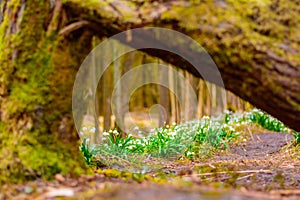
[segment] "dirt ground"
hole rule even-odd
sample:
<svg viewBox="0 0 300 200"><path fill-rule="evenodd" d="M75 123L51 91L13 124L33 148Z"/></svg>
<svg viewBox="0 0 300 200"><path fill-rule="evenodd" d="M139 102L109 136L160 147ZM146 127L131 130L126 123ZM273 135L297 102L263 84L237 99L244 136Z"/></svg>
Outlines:
<svg viewBox="0 0 300 200"><path fill-rule="evenodd" d="M267 132L259 134L250 134L248 141L232 145L230 151L219 152L209 159L199 161L177 162L172 162L165 165L162 171L165 176L161 182L159 177L156 182L145 179L139 180L119 178L114 178L104 173L100 173L90 176L81 176L80 178L74 179L57 175L54 181L48 182L40 180L21 185L6 185L1 187L0 199L145 199L218 199L232 199L236 200L265 199L300 199L300 148L291 144L292 136L288 134ZM159 176L155 173L149 175L154 177Z"/></svg>

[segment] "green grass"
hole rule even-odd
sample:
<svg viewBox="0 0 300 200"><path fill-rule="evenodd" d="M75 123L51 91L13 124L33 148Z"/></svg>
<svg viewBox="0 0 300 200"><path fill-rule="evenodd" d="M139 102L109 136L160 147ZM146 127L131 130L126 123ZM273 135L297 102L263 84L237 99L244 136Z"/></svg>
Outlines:
<svg viewBox="0 0 300 200"><path fill-rule="evenodd" d="M282 122L271 116L258 109L254 109L250 111L252 112L247 112L240 114L235 114L228 112L226 112L225 117L225 122L228 123L234 124L235 123L241 123L249 125L254 124L258 125L267 130L278 132L288 133L293 133L293 135L295 139L296 144L300 145L300 133L290 129L283 124Z"/></svg>
<svg viewBox="0 0 300 200"><path fill-rule="evenodd" d="M107 166L130 167L143 171L147 168L159 168L159 163L161 159L170 160L177 160L181 158L185 158L192 159L201 158L208 155L216 149L229 149L228 143L242 136L238 131L240 126L249 126L255 124L260 126L268 130L279 132L292 132L285 125L276 119L257 109L253 109L251 112L237 113L226 112L217 118L204 117L200 120L191 121L180 124L167 125L160 128L154 129L145 137L141 138L135 137L129 133L124 137L116 130L111 130L102 133L102 143L97 145L88 145L89 139L85 138L82 143L80 149L88 165L95 165L100 163ZM294 133L296 141L299 145L300 141L299 133Z"/></svg>

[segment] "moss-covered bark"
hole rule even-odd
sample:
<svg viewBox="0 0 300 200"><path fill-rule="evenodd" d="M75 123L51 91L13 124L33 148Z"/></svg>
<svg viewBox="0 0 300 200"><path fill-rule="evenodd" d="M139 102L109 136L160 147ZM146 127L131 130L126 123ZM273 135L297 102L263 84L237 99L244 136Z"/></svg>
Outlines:
<svg viewBox="0 0 300 200"><path fill-rule="evenodd" d="M65 21L62 5L58 0L52 9L49 1L36 0L28 1L13 0L4 2L3 22L0 27L0 101L1 111L0 154L0 182L9 180L14 182L32 178L42 177L49 178L56 173L70 173L77 174L84 170L78 150L77 135L74 131L71 113L71 93L74 80L77 70L85 55L89 52L91 45L91 35L89 31L77 31L67 38L58 35L60 27L64 25Z"/></svg>

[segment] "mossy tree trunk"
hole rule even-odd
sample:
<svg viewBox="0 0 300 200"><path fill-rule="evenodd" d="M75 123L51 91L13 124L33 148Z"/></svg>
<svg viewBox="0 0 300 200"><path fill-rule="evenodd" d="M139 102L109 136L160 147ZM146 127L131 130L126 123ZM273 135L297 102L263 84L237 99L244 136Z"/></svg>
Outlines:
<svg viewBox="0 0 300 200"><path fill-rule="evenodd" d="M79 166L78 142L77 135L74 130L71 112L71 93L75 76L80 64L85 56L90 51L92 35L89 30L79 30L74 32L67 37L60 36L58 33L68 20L68 15L60 1L56 1L53 5L48 1L32 0L28 1L20 0L6 0L1 4L3 20L0 26L0 106L1 110L0 139L0 181L7 181L7 177L14 182L26 179L41 177L49 178L56 173L68 173L72 171L76 174L83 170Z"/></svg>

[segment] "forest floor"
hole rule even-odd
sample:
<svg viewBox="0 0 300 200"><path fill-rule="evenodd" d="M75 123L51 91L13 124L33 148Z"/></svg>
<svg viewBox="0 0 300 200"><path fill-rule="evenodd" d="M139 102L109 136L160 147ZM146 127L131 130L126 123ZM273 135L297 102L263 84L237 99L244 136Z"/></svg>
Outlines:
<svg viewBox="0 0 300 200"><path fill-rule="evenodd" d="M167 162L161 172L137 176L114 175L114 170L99 170L93 175L88 175L82 176L76 179L65 177L61 175L56 175L55 180L49 182L41 180L37 180L26 184L2 186L1 190L0 199L94 199L180 199L257 199L300 199L300 146L296 147L291 143L292 135L283 133L265 132L252 134L250 131L249 138L246 142L242 142L231 144L230 151L226 150L217 152L211 157L205 160L197 161L187 161Z"/></svg>

